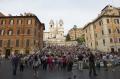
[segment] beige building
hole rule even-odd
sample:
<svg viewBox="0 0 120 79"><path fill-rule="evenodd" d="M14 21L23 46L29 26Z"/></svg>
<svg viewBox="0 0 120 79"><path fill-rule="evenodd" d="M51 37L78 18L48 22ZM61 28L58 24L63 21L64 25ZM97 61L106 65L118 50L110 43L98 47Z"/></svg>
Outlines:
<svg viewBox="0 0 120 79"><path fill-rule="evenodd" d="M68 33L70 37L70 41L71 39L72 41L77 39L81 37L83 33L82 32L82 28L72 27L74 28L70 29Z"/></svg>
<svg viewBox="0 0 120 79"><path fill-rule="evenodd" d="M12 53L33 53L34 50L41 49L43 48L43 31L45 28L43 23L41 23L39 19L34 14L28 13L24 13L26 14L22 14L19 16L11 16L13 15L5 16L0 16L0 53L5 54L7 56L8 56Z"/></svg>
<svg viewBox="0 0 120 79"><path fill-rule="evenodd" d="M93 21L89 23L83 28L85 37L86 46L94 50L98 50L106 52L117 51L119 51L120 53L120 8L117 8L110 5L107 5L101 12L97 18Z"/></svg>

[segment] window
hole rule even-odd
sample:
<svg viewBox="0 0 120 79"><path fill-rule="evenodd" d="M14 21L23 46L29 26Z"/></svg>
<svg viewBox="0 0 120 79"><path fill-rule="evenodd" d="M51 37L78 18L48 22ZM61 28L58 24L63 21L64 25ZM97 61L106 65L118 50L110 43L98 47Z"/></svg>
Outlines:
<svg viewBox="0 0 120 79"><path fill-rule="evenodd" d="M85 38L88 40L88 37Z"/></svg>
<svg viewBox="0 0 120 79"><path fill-rule="evenodd" d="M111 29L108 29L109 34L111 34Z"/></svg>
<svg viewBox="0 0 120 79"><path fill-rule="evenodd" d="M27 24L30 24L28 25L32 24L32 20L30 18L27 22Z"/></svg>
<svg viewBox="0 0 120 79"><path fill-rule="evenodd" d="M103 44L105 47L105 39L103 39Z"/></svg>
<svg viewBox="0 0 120 79"><path fill-rule="evenodd" d="M17 24L20 24L18 25L22 24L22 20L20 18L18 21L17 19Z"/></svg>
<svg viewBox="0 0 120 79"><path fill-rule="evenodd" d="M87 34L87 30L86 28L86 32Z"/></svg>
<svg viewBox="0 0 120 79"><path fill-rule="evenodd" d="M104 31L102 29L102 35L104 35Z"/></svg>
<svg viewBox="0 0 120 79"><path fill-rule="evenodd" d="M10 25L12 25L14 24L14 20L12 20L14 19L10 20L9 24L10 22Z"/></svg>
<svg viewBox="0 0 120 79"><path fill-rule="evenodd" d="M34 31L34 36L36 36L36 28Z"/></svg>
<svg viewBox="0 0 120 79"><path fill-rule="evenodd" d="M95 35L96 39L97 37L97 32Z"/></svg>
<svg viewBox="0 0 120 79"><path fill-rule="evenodd" d="M62 26L62 24L59 25Z"/></svg>
<svg viewBox="0 0 120 79"><path fill-rule="evenodd" d="M5 30L0 30L0 35L4 35L5 34Z"/></svg>
<svg viewBox="0 0 120 79"><path fill-rule="evenodd" d="M118 48L118 52L120 52L120 48Z"/></svg>
<svg viewBox="0 0 120 79"><path fill-rule="evenodd" d="M16 47L19 47L19 40L17 38L16 43Z"/></svg>
<svg viewBox="0 0 120 79"><path fill-rule="evenodd" d="M95 30L96 29L96 25L94 25Z"/></svg>
<svg viewBox="0 0 120 79"><path fill-rule="evenodd" d="M96 41L96 45L98 46L98 41Z"/></svg>
<svg viewBox="0 0 120 79"><path fill-rule="evenodd" d="M119 24L119 19L114 19L114 23L117 24Z"/></svg>
<svg viewBox="0 0 120 79"><path fill-rule="evenodd" d="M119 39L119 44L120 42L120 37Z"/></svg>
<svg viewBox="0 0 120 79"><path fill-rule="evenodd" d="M26 41L26 47L29 47L29 44L30 42L28 38Z"/></svg>
<svg viewBox="0 0 120 79"><path fill-rule="evenodd" d="M111 37L110 39L110 43L113 43L113 39Z"/></svg>
<svg viewBox="0 0 120 79"><path fill-rule="evenodd" d="M99 20L99 25L101 26L103 24L102 19L100 22Z"/></svg>
<svg viewBox="0 0 120 79"><path fill-rule="evenodd" d="M34 39L34 41L34 46L36 43Z"/></svg>
<svg viewBox="0 0 120 79"><path fill-rule="evenodd" d="M10 47L11 41L12 40L8 40L7 45L7 47Z"/></svg>
<svg viewBox="0 0 120 79"><path fill-rule="evenodd" d="M2 47L2 42L4 41L0 40L0 47Z"/></svg>
<svg viewBox="0 0 120 79"><path fill-rule="evenodd" d="M99 24L101 27L101 22L99 20Z"/></svg>
<svg viewBox="0 0 120 79"><path fill-rule="evenodd" d="M5 25L6 21L5 20L1 20L1 25Z"/></svg>
<svg viewBox="0 0 120 79"><path fill-rule="evenodd" d="M116 38L114 38L114 43L117 43L118 41L118 39Z"/></svg>
<svg viewBox="0 0 120 79"><path fill-rule="evenodd" d="M117 28L117 32L120 33L120 30L118 29Z"/></svg>
<svg viewBox="0 0 120 79"><path fill-rule="evenodd" d="M18 29L17 31L17 35L19 35L20 34L20 30Z"/></svg>
<svg viewBox="0 0 120 79"><path fill-rule="evenodd" d="M9 35L13 35L13 30L10 30L9 33Z"/></svg>
<svg viewBox="0 0 120 79"><path fill-rule="evenodd" d="M119 24L119 19L117 19L117 24Z"/></svg>
<svg viewBox="0 0 120 79"><path fill-rule="evenodd" d="M119 39L119 44L120 42L120 37Z"/></svg>
<svg viewBox="0 0 120 79"><path fill-rule="evenodd" d="M25 29L22 29L22 34L26 33L25 32Z"/></svg>
<svg viewBox="0 0 120 79"><path fill-rule="evenodd" d="M28 29L27 32L28 36L30 33L30 29Z"/></svg>
<svg viewBox="0 0 120 79"><path fill-rule="evenodd" d="M62 37L62 32L61 35Z"/></svg>
<svg viewBox="0 0 120 79"><path fill-rule="evenodd" d="M52 29L52 25L50 25L51 27Z"/></svg>
<svg viewBox="0 0 120 79"><path fill-rule="evenodd" d="M0 36L2 32L2 31L1 29L0 32Z"/></svg>
<svg viewBox="0 0 120 79"><path fill-rule="evenodd" d="M107 23L109 23L109 19L107 19Z"/></svg>
<svg viewBox="0 0 120 79"><path fill-rule="evenodd" d="M9 30L8 33L8 35L13 35L13 30Z"/></svg>

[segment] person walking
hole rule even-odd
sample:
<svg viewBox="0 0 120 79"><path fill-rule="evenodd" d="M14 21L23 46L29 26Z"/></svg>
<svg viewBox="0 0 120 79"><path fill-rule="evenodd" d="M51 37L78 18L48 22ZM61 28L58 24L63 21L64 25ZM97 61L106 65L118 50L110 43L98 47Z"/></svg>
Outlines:
<svg viewBox="0 0 120 79"><path fill-rule="evenodd" d="M48 65L49 71L52 71L53 69L53 58L50 54L48 57Z"/></svg>
<svg viewBox="0 0 120 79"><path fill-rule="evenodd" d="M67 57L67 68L68 72L71 72L72 70L73 62L73 58L71 54L69 53Z"/></svg>
<svg viewBox="0 0 120 79"><path fill-rule="evenodd" d="M24 71L24 67L25 61L23 58L23 57L20 58L19 69L20 67L20 72L23 72Z"/></svg>
<svg viewBox="0 0 120 79"><path fill-rule="evenodd" d="M78 69L82 71L83 69L83 56L84 55L80 54L78 56Z"/></svg>
<svg viewBox="0 0 120 79"><path fill-rule="evenodd" d="M63 70L65 71L66 70L67 62L66 56L63 56Z"/></svg>
<svg viewBox="0 0 120 79"><path fill-rule="evenodd" d="M93 75L92 74L92 72L94 76L97 76L95 66L95 57L92 52L90 52L89 57L89 76Z"/></svg>
<svg viewBox="0 0 120 79"><path fill-rule="evenodd" d="M108 59L107 57L109 57L107 55L103 55L103 57L102 57L105 70L106 71L108 71L108 65L107 67L108 61L107 63Z"/></svg>
<svg viewBox="0 0 120 79"><path fill-rule="evenodd" d="M47 68L47 56L46 55L42 56L41 60L42 58L42 66L43 70L45 70L46 72Z"/></svg>
<svg viewBox="0 0 120 79"><path fill-rule="evenodd" d="M37 55L35 55L33 62L33 64L34 76L38 77L38 73L39 63Z"/></svg>
<svg viewBox="0 0 120 79"><path fill-rule="evenodd" d="M14 54L12 57L12 63L13 73L14 77L16 74L19 61L19 58L17 54Z"/></svg>

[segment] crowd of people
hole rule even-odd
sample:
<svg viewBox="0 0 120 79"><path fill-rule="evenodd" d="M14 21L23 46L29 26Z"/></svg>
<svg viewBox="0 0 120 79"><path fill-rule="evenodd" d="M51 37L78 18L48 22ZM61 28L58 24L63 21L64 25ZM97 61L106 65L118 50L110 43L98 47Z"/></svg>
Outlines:
<svg viewBox="0 0 120 79"><path fill-rule="evenodd" d="M108 53L98 51L94 51L82 46L78 45L79 46L48 46L46 47L38 53L30 54L29 55L15 54L10 57L11 59L12 64L13 68L13 75L16 75L17 68L19 67L20 72L23 72L24 70L24 68L30 68L34 70L34 75L37 76L38 76L38 71L41 69L45 71L66 71L71 72L74 64L77 64L77 69L81 71L83 71L84 68L88 68L89 69L89 73L90 77L92 75L97 76L96 69L99 70L100 70L101 67L105 69L106 71L110 69L113 71L115 66L119 65L120 61L120 54L117 52L106 52Z"/></svg>

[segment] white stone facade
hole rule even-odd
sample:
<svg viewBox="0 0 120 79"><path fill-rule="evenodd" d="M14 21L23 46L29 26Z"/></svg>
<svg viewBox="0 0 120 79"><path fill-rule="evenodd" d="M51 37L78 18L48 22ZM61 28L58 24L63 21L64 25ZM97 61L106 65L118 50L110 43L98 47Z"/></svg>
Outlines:
<svg viewBox="0 0 120 79"><path fill-rule="evenodd" d="M50 20L49 27L49 32L44 32L44 41L48 43L52 43L55 44L56 42L56 44L60 43L65 42L64 31L64 25L63 27L64 23L63 25L63 20L58 20L60 21L55 23L53 20Z"/></svg>

